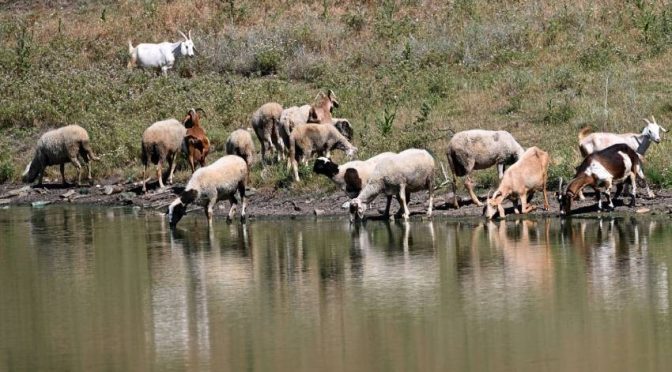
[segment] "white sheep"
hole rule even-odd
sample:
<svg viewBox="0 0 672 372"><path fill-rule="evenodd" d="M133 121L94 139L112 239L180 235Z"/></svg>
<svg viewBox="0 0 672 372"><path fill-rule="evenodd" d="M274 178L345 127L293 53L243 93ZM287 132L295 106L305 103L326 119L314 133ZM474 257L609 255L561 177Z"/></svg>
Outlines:
<svg viewBox="0 0 672 372"><path fill-rule="evenodd" d="M344 191L349 198L354 198L358 195L362 188L367 183L370 176L378 163L387 159L397 154L390 152L385 152L372 157L366 160L356 160L344 163L340 166L327 157L321 157L316 160L313 167L315 173L324 175L330 179ZM352 169L352 174L347 183L344 177L347 169Z"/></svg>
<svg viewBox="0 0 672 372"><path fill-rule="evenodd" d="M226 153L229 155L235 155L239 156L245 160L249 167L252 163L256 152L251 134L247 130L241 129L237 129L230 134L226 143Z"/></svg>
<svg viewBox="0 0 672 372"><path fill-rule="evenodd" d="M190 29L188 36L180 31L178 31L185 40L172 43L168 42L157 43L141 43L134 47L130 39L128 42L128 49L130 56L130 60L128 64L128 68L139 67L147 68L148 67L159 68L165 77L167 74L167 70L172 68L177 58L184 56L193 57L195 50Z"/></svg>
<svg viewBox="0 0 672 372"><path fill-rule="evenodd" d="M284 109L281 113L278 125L278 133L283 142L284 148L284 155L288 157L289 151L289 137L294 128L298 125L308 123L310 118L311 105L304 105L302 106L294 106Z"/></svg>
<svg viewBox="0 0 672 372"><path fill-rule="evenodd" d="M298 173L298 161L304 162L311 157L314 152L321 156L325 155L327 151L334 149L339 149L345 152L350 159L356 154L357 148L351 144L348 140L334 125L328 124L303 124L296 127L290 136L290 155L288 161L288 168L291 167L293 171L295 181L299 182L300 180Z"/></svg>
<svg viewBox="0 0 672 372"><path fill-rule="evenodd" d="M350 205L351 221L357 217L362 218L369 204L381 193L385 193L387 197L385 215L393 219L389 212L392 197L396 196L400 202L403 219L408 219L410 215L407 204L411 193L423 190L428 190L429 196L427 216L431 218L433 206L433 190L435 166L434 158L425 150L417 149L409 149L380 161L376 166L367 183L357 197L351 200ZM345 174L346 182L355 175L354 170L348 169Z"/></svg>
<svg viewBox="0 0 672 372"><path fill-rule="evenodd" d="M240 215L243 222L246 216L245 211L247 203L245 196L245 189L249 171L246 163L241 157L233 155L226 155L208 166L200 168L194 172L181 196L172 202L168 209L168 215L170 226L174 228L180 220L186 214L187 206L193 202L203 206L209 224L212 224L214 206L218 201L227 199L232 203L227 218L228 222L233 218L238 202L235 196L236 191L240 196L242 205Z"/></svg>
<svg viewBox="0 0 672 372"><path fill-rule="evenodd" d="M280 117L283 111L282 106L275 102L270 102L263 105L253 113L251 120L251 125L255 132L261 144L261 161L263 166L267 151L272 154L274 147L277 152L277 159L279 162L285 151L283 144L278 133Z"/></svg>
<svg viewBox="0 0 672 372"><path fill-rule="evenodd" d="M45 167L52 165L60 165L60 171L62 179L62 183L66 184L64 169L65 163L71 162L77 169L77 183L81 184L81 165L78 159L78 154L82 158L87 167L88 175L88 179L92 180L90 160L99 160L91 150L89 137L87 131L78 125L69 125L67 126L49 131L42 135L38 141L33 159L26 168L23 174L23 182L30 183L39 177L39 184L42 185Z"/></svg>
<svg viewBox="0 0 672 372"><path fill-rule="evenodd" d="M157 166L157 177L159 182L160 188L164 188L162 177L162 165L167 160L169 164L170 171L169 172L168 183L172 184L176 161L177 154L181 151L187 130L182 123L175 119L169 119L154 123L143 132L141 145L142 149L141 159L144 167L142 180L143 186L143 192L146 192L147 170L150 161Z"/></svg>
<svg viewBox="0 0 672 372"><path fill-rule="evenodd" d="M503 178L504 164L514 164L522 155L524 150L510 133L505 131L493 131L476 129L456 133L450 140L446 153L453 176L452 184L455 208L459 208L457 193L457 177L465 177L465 185L473 202L479 206L483 205L478 199L473 190L474 184L469 174L474 170L486 169L496 164L498 168L499 179Z"/></svg>

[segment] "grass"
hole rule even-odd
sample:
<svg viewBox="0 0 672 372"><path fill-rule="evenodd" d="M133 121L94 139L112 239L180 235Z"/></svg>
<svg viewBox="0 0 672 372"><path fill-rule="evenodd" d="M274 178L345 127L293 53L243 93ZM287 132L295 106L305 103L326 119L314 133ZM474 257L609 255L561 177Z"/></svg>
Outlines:
<svg viewBox="0 0 672 372"><path fill-rule="evenodd" d="M334 89L342 106L334 114L351 119L360 157L412 147L426 147L445 165L444 150L452 131L477 128L509 130L524 146L536 145L552 154L551 178L569 177L580 160L576 135L581 127L620 132L640 132L644 117L654 115L663 126L671 126L672 72L667 68L672 40L672 5L649 1L562 2L461 0L455 1L286 1L147 1L139 2L72 2L55 10L38 0L0 5L0 113L0 182L18 181L40 134L51 128L76 123L89 130L94 150L104 157L94 168L95 178L115 176L131 180L140 179L139 148L141 132L152 122L171 117L181 118L190 107L203 107L209 116L203 122L216 148L210 160L223 155L223 144L231 130L248 126L250 114L264 102L276 101L286 106L308 103L321 90ZM177 30L192 30L198 55L193 59L179 61L166 79L151 71L127 70L127 40L153 42L178 39ZM253 168L254 185L312 191L330 184L312 175L309 168L302 169L302 183L296 186L283 166ZM650 180L663 187L672 185L668 142L650 148L646 168ZM495 169L476 174L477 183L488 188L496 182ZM189 172L181 171L177 178L186 179Z"/></svg>

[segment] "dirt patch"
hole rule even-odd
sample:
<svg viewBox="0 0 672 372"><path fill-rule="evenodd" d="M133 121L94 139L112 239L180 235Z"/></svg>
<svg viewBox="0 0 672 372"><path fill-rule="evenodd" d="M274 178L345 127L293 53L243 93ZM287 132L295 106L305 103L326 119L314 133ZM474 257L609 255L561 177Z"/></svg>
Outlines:
<svg viewBox="0 0 672 372"><path fill-rule="evenodd" d="M52 204L75 204L105 206L134 206L162 213L183 189L185 185L175 185L159 191L156 184L150 184L148 193L142 193L141 186L136 183L115 183L109 182L94 186L53 185L31 186L16 184L0 184L0 208L17 205L30 205L37 207ZM327 190L323 192L304 194L269 188L248 190L249 201L247 211L249 218L316 216L347 216L349 211L342 206L349 200L341 191ZM578 201L573 204L573 215L604 215L633 214L666 215L672 212L672 190L658 190L654 199L638 197L636 207L630 208L625 203L629 202L629 197L619 199L614 202L615 210L611 212L598 212L594 200L588 192L584 201ZM434 216L453 217L477 217L482 215L482 208L475 205L465 197L460 199L461 208L457 209L452 208L452 193L440 190L436 194ZM413 194L409 205L413 218L423 218L427 202L427 192ZM368 218L379 218L385 205L385 198L381 196L372 203L366 214ZM549 211L537 210L531 213L535 215L558 215L558 205L552 192L548 197L551 207ZM228 212L229 202L218 202L215 215L224 215ZM541 196L538 192L536 198L531 203L540 207L542 203ZM506 215L514 214L511 203L506 203ZM395 199L392 206L392 212L397 212L398 205ZM192 206L193 213L200 213L200 207Z"/></svg>

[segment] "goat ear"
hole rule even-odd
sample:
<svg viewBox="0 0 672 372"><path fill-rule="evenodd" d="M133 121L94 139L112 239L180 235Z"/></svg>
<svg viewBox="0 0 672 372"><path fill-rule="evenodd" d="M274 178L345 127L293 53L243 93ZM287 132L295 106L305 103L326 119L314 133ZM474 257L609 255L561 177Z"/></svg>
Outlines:
<svg viewBox="0 0 672 372"><path fill-rule="evenodd" d="M203 117L207 118L207 114L206 113L201 107L195 109L195 112L200 112Z"/></svg>
<svg viewBox="0 0 672 372"><path fill-rule="evenodd" d="M178 30L178 32L185 40L189 40L189 39L182 31Z"/></svg>

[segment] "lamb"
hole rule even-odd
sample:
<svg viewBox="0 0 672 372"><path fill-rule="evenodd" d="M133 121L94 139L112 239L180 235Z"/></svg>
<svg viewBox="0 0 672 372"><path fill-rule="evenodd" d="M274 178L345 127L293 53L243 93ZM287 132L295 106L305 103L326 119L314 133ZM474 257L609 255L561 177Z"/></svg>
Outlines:
<svg viewBox="0 0 672 372"><path fill-rule="evenodd" d="M244 159L249 167L250 167L253 161L254 155L256 152L252 138L249 132L243 129L239 129L232 132L228 138L226 144L226 153L229 155L237 155Z"/></svg>
<svg viewBox="0 0 672 372"><path fill-rule="evenodd" d="M645 118L646 125L641 134L631 133L620 134L599 132L589 134L590 128L583 128L578 135L580 152L584 157L618 143L622 143L626 144L640 155L644 156L652 141L656 143L660 143L660 131L666 133L668 131L657 123L655 118L652 116L650 121ZM650 190L648 183L644 182L648 197L652 198L656 195ZM583 193L578 196L583 200Z"/></svg>
<svg viewBox="0 0 672 372"><path fill-rule="evenodd" d="M434 158L425 150L415 149L408 149L385 159L377 164L368 181L357 197L351 200L350 204L351 222L357 217L362 218L368 206L379 194L384 192L387 196L387 202L385 212L385 216L393 218L389 213L392 196L396 196L401 204L402 216L406 221L410 215L407 205L411 193L427 189L429 193L429 203L426 216L431 218L433 206L433 189L435 166ZM347 183L354 174L354 169L347 169L344 177Z"/></svg>
<svg viewBox="0 0 672 372"><path fill-rule="evenodd" d="M556 196L560 205L560 215L570 214L572 201L584 187L590 186L598 190L596 197L598 204L598 210L602 210L602 202L601 198L602 192L606 194L610 209L614 208L611 196L611 188L613 184L620 184L629 180L633 187L630 206L634 208L636 200L636 180L638 176L644 180L644 175L642 171L640 155L626 144L617 144L588 155L577 169L575 176L570 182L563 193L562 188L562 179L560 183L559 190ZM618 191L615 197L620 196ZM600 188L605 191L599 192Z"/></svg>
<svg viewBox="0 0 672 372"><path fill-rule="evenodd" d="M181 195L171 203L168 209L168 217L171 228L175 227L182 217L186 214L187 206L192 203L196 203L204 207L205 214L209 224L212 225L214 206L218 201L227 199L232 203L226 221L232 221L238 202L235 196L237 190L240 196L242 205L240 215L243 222L246 216L245 211L247 203L245 196L246 181L249 170L246 163L241 157L233 155L227 155L207 166L199 169L193 174Z"/></svg>
<svg viewBox="0 0 672 372"><path fill-rule="evenodd" d="M321 157L316 160L313 169L315 173L324 175L330 179L344 191L349 198L355 198L361 190L363 185L366 185L371 174L379 162L384 161L397 154L391 152L385 152L363 161L358 160L352 161L339 165L327 157ZM345 172L351 168L352 172L347 183L345 179Z"/></svg>
<svg viewBox="0 0 672 372"><path fill-rule="evenodd" d="M492 196L492 198L488 197L486 204L484 208L484 213L488 219L492 219L498 211L500 218L505 218L505 212L502 204L505 199L514 197L520 200L521 208L521 213L527 213L533 210L533 206L528 205L535 191L542 190L544 199L544 209L548 210L549 206L547 196L546 187L549 159L548 153L536 147L530 147L523 154L520 159L505 171L502 179L498 188Z"/></svg>
<svg viewBox="0 0 672 372"><path fill-rule="evenodd" d="M165 161L168 160L170 172L169 171L168 183L172 185L173 175L176 164L176 157L182 147L187 130L177 119L169 119L154 123L143 132L142 139L142 152L141 159L144 167L143 172L143 192L147 192L146 183L147 179L146 174L149 161L157 165L157 176L161 190L164 188L162 177L162 166Z"/></svg>
<svg viewBox="0 0 672 372"><path fill-rule="evenodd" d="M88 179L92 180L90 162L94 160L99 160L91 150L89 136L85 129L77 125L69 125L67 126L49 131L42 135L38 141L33 160L28 165L23 173L23 182L30 183L39 178L39 186L43 183L44 170L47 166L54 165L60 165L60 171L63 185L67 184L65 177L64 170L65 163L71 162L77 169L77 183L81 184L81 165L78 159L78 154L82 158L87 167L88 175Z"/></svg>
<svg viewBox="0 0 672 372"><path fill-rule="evenodd" d="M292 167L295 181L299 182L300 180L298 173L298 161L303 161L311 156L315 152L322 156L328 151L334 149L339 149L346 152L346 154L350 159L356 154L357 148L351 144L345 136L339 132L337 128L330 124L325 125L321 124L302 124L295 128L290 137L290 155L288 161L288 168Z"/></svg>
<svg viewBox="0 0 672 372"><path fill-rule="evenodd" d="M188 33L188 37L180 31L178 31L185 40L172 43L168 42L164 42L156 44L152 43L143 43L133 47L131 40L128 41L128 50L130 55L130 59L128 64L128 68L139 67L151 67L160 69L164 76L167 76L167 71L172 68L176 60L183 56L193 57L195 50L190 30Z"/></svg>
<svg viewBox="0 0 672 372"><path fill-rule="evenodd" d="M277 152L277 158L279 162L282 155L285 151L283 144L280 140L280 136L278 132L280 119L283 109L281 105L275 102L270 102L263 105L252 114L251 125L255 132L261 144L261 160L263 166L266 155L266 151L272 152L274 148Z"/></svg>
<svg viewBox="0 0 672 372"><path fill-rule="evenodd" d="M497 163L499 178L502 179L504 171L504 166L515 163L522 155L524 150L510 133L505 131L492 131L476 129L456 133L449 142L447 150L447 157L453 176L452 184L455 208L459 208L456 190L457 186L457 177L465 177L465 185L473 202L479 206L483 205L478 199L473 190L474 183L471 179L470 175L473 170L487 169Z"/></svg>
<svg viewBox="0 0 672 372"><path fill-rule="evenodd" d="M188 162L193 173L195 169L195 163L198 162L201 167L205 166L205 159L209 152L210 142L203 127L200 124L200 117L199 112L202 112L204 117L206 116L204 110L200 108L193 109L192 107L188 112L183 121L183 125L187 130L184 140L183 146L183 150L187 156Z"/></svg>

